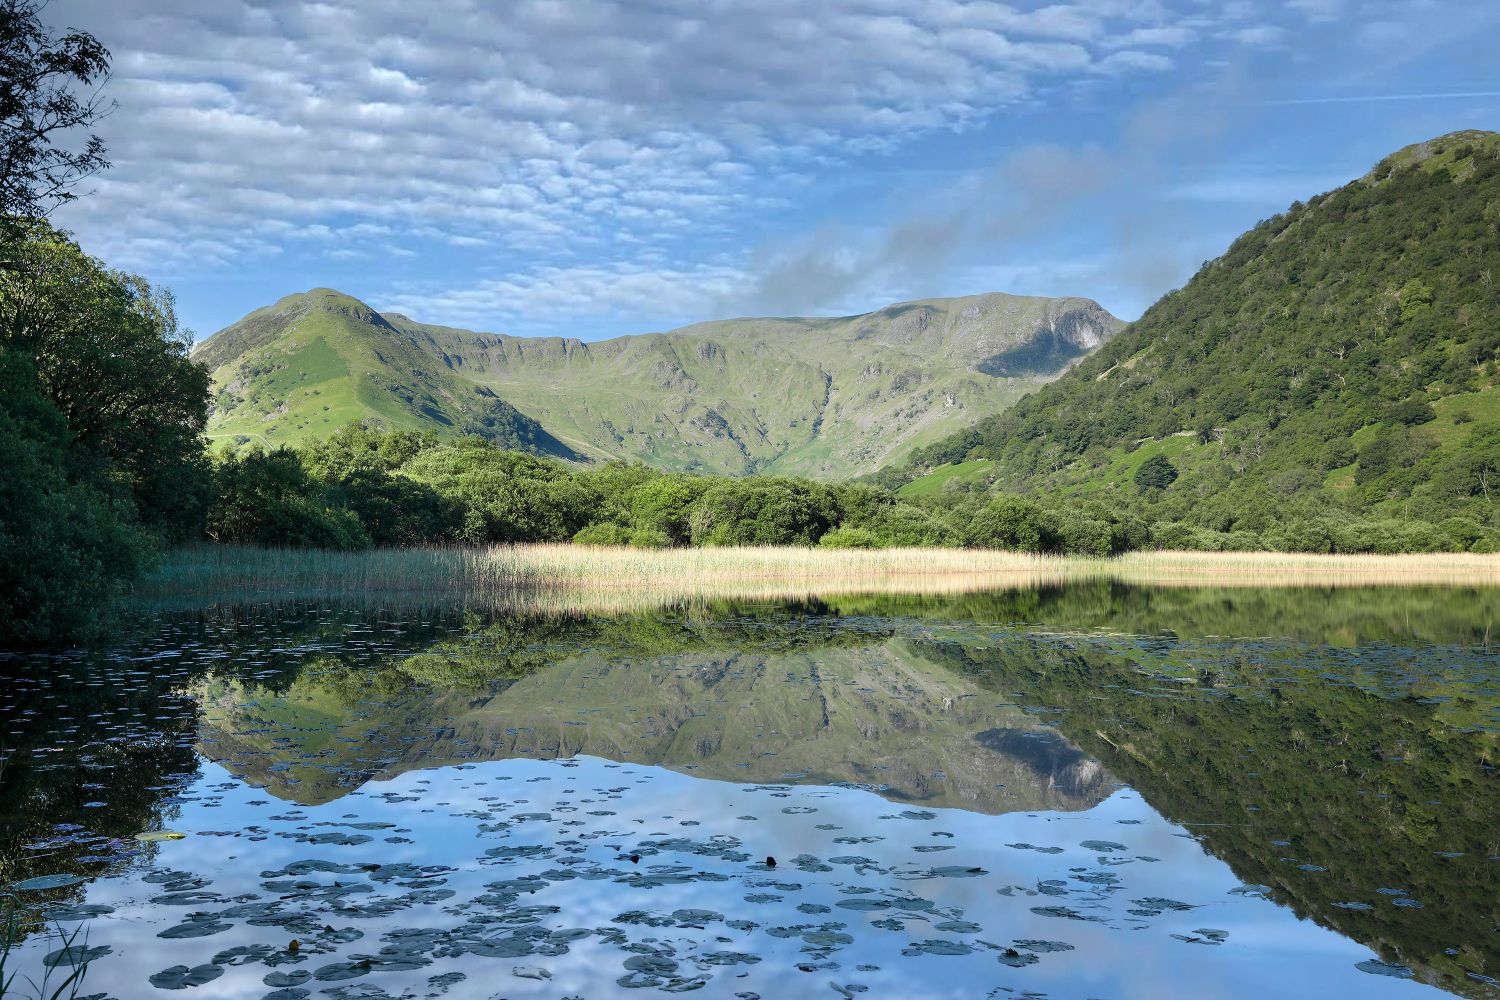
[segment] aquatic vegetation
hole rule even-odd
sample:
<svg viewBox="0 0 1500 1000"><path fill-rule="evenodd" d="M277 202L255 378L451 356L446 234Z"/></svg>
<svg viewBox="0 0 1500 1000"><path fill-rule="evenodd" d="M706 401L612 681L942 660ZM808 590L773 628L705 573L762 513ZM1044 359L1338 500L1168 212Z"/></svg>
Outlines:
<svg viewBox="0 0 1500 1000"><path fill-rule="evenodd" d="M17 978L22 974L13 968L12 952L22 938L21 911L24 905L22 900L12 893L0 893L0 1000L7 998L33 997L37 1000L73 1000L82 988L91 962L110 954L109 946L89 947L85 938L81 943L82 927L66 933L59 926L52 940L62 946L44 955L39 981L28 974L23 981L27 991L24 995ZM12 888L25 892L25 886L18 884Z"/></svg>
<svg viewBox="0 0 1500 1000"><path fill-rule="evenodd" d="M982 550L916 549L861 550L787 547L738 547L654 550L543 544L484 547L433 547L344 552L224 546L179 549L136 592L140 601L161 606L200 606L207 601L231 603L263 599L458 600L526 611L601 613L657 608L666 604L728 598L795 598L869 593L956 594L1097 580L1156 586L1269 587L1467 586L1500 585L1500 556L1471 554L1332 556L1267 553L1130 553L1107 560Z"/></svg>

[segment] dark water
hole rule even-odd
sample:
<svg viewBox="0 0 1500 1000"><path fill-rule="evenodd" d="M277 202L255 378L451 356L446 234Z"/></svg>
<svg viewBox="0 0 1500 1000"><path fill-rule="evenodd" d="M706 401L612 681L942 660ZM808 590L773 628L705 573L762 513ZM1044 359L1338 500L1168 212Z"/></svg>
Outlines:
<svg viewBox="0 0 1500 1000"><path fill-rule="evenodd" d="M775 605L717 605L604 618L534 619L472 609L255 608L148 617L115 648L60 657L0 658L0 882L16 899L6 996L48 996L78 968L77 996L312 997L605 997L691 991L723 997L1339 997L1500 996L1500 658L1491 639L1500 593L1462 590L1174 591L1098 584L951 599L876 598Z"/></svg>

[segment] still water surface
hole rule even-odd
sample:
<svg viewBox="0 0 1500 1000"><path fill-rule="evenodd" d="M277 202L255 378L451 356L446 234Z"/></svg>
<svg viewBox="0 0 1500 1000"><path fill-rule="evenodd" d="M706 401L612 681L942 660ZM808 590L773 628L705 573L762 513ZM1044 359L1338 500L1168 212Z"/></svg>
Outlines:
<svg viewBox="0 0 1500 1000"><path fill-rule="evenodd" d="M1500 997L1500 656L1491 640L1500 594L1479 590L1204 591L1091 584L956 598L853 598L785 604L721 604L604 618L529 618L471 608L342 610L310 605L146 614L114 649L0 661L0 885L19 901L6 971L16 996L46 995L81 965L80 997L604 997L692 991L722 997Z"/></svg>

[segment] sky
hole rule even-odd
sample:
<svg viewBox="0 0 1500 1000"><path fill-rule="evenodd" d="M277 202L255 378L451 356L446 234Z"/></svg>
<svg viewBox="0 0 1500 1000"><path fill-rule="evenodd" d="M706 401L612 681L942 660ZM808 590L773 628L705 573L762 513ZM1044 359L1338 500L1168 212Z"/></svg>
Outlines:
<svg viewBox="0 0 1500 1000"><path fill-rule="evenodd" d="M106 95L118 105L99 128L114 164L54 217L95 257L173 289L181 318L200 338L285 295L325 285L419 320L487 331L595 339L742 315L849 315L903 300L984 292L1086 296L1131 320L1259 220L1357 177L1399 147L1462 128L1500 129L1500 4L1487 0L1093 0L1046 4L981 0L422 0L212 0L52 0L45 19L94 33L114 54Z"/></svg>

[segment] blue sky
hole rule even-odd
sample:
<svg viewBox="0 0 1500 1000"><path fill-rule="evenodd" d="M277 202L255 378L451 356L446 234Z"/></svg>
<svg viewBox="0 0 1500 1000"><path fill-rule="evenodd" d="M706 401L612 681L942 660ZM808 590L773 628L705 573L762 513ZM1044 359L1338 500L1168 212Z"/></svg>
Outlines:
<svg viewBox="0 0 1500 1000"><path fill-rule="evenodd" d="M1399 146L1461 128L1500 128L1500 3L1439 0L1086 0L1057 4L955 0L640 0L636 1L330 0L320 3L230 0L53 0L48 19L94 32L114 52L114 113L102 127L116 166L56 218L95 255L174 289L183 321L203 336L288 293L326 285L426 321L525 335L614 336L734 315L844 315L911 298L993 291L1090 297L1131 319L1259 219L1357 176Z"/></svg>

